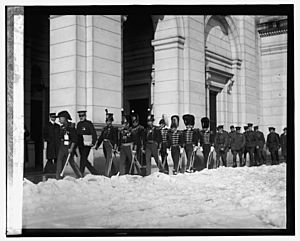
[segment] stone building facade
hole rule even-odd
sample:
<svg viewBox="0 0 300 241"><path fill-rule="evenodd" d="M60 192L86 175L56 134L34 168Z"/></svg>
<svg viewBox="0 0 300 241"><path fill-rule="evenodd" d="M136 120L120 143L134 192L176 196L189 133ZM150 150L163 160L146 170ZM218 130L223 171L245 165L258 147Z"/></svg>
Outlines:
<svg viewBox="0 0 300 241"><path fill-rule="evenodd" d="M122 107L127 115L133 110L140 114L142 125L146 122L147 109L151 107L157 124L163 114L170 118L174 114L182 115L188 113L194 114L196 118L196 127L201 127L200 119L205 116L210 117L212 130L220 123L228 130L231 124L243 126L250 122L260 126L261 130L267 135L269 126L274 126L279 133L287 123L287 16L207 15L64 15L30 16L25 16L25 122L30 132L36 134L29 141L29 152L39 152L34 156L37 161L41 159L42 142L40 129L48 119L48 113L68 110L73 118L73 123L78 121L77 110L87 109L88 118L94 122L99 131L105 123L105 108L114 113L115 124L120 124ZM181 118L180 127L185 127ZM38 32L38 36L33 35Z"/></svg>
<svg viewBox="0 0 300 241"><path fill-rule="evenodd" d="M223 124L227 130L231 124L242 126L249 122L258 124L265 133L268 126L274 126L280 130L286 125L287 59L287 31L286 18L257 16L191 16L157 15L153 16L83 15L50 16L50 111L69 110L75 119L77 109L87 109L89 118L95 123L104 123L104 109L107 108L115 114L115 122L120 123L122 107L127 114L133 109L140 111L140 115L144 117L143 110L151 106L157 122L163 113L168 117L175 114L193 113L196 118L196 125L200 126L200 117L207 116L218 124Z"/></svg>

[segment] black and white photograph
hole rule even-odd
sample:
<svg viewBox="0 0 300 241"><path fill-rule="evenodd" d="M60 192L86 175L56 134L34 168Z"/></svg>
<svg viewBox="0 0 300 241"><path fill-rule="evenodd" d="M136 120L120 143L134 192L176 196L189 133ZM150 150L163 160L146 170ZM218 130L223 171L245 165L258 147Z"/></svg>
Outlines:
<svg viewBox="0 0 300 241"><path fill-rule="evenodd" d="M295 236L295 165L294 122L294 4L253 5L103 5L96 5L27 5L5 5L6 104L6 237L47 236L153 236L288 235Z"/></svg>

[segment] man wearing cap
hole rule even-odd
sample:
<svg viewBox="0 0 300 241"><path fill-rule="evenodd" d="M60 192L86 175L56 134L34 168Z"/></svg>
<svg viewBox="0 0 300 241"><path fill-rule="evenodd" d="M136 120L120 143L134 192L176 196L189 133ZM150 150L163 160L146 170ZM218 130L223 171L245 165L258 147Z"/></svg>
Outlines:
<svg viewBox="0 0 300 241"><path fill-rule="evenodd" d="M237 153L239 156L240 166L244 165L243 164L243 155L245 144L246 143L245 136L241 133L240 132L241 127L238 126L235 128L236 130L234 134L232 134L230 144L231 151L233 155L233 167L237 167L237 163L236 161Z"/></svg>
<svg viewBox="0 0 300 241"><path fill-rule="evenodd" d="M45 126L44 131L44 139L46 143L46 156L47 162L44 168L44 173L55 173L56 171L56 165L57 159L60 143L59 135L60 131L60 126L55 122L56 118L56 113L51 113L49 114L50 120Z"/></svg>
<svg viewBox="0 0 300 241"><path fill-rule="evenodd" d="M168 141L168 146L170 147L172 159L173 161L173 174L176 176L179 171L184 172L184 170L180 170L180 166L179 159L180 161L180 156L183 152L183 144L182 131L178 130L179 122L179 116L177 115L173 115L171 118L171 124L170 128L171 128L168 133L167 139Z"/></svg>
<svg viewBox="0 0 300 241"><path fill-rule="evenodd" d="M97 141L95 148L97 150L102 143L103 141L103 152L106 160L104 169L105 173L104 175L108 177L110 177L113 169L117 169L116 168L113 162L113 154L115 154L117 149L118 139L118 129L113 126L112 124L113 120L114 122L113 113L108 113L108 109L105 109L106 113L106 125L103 129Z"/></svg>
<svg viewBox="0 0 300 241"><path fill-rule="evenodd" d="M253 124L252 123L248 123L248 129L245 134L246 141L245 150L245 154L249 153L250 159L250 166L254 166L255 165L254 160L254 153L256 145L256 135L252 129Z"/></svg>
<svg viewBox="0 0 300 241"><path fill-rule="evenodd" d="M259 165L266 164L265 156L263 154L263 150L265 143L265 139L264 134L260 131L258 126L254 126L254 132L256 136L256 146L255 150L254 155L255 164L259 166Z"/></svg>
<svg viewBox="0 0 300 241"><path fill-rule="evenodd" d="M194 130L195 119L194 115L188 114L186 114L182 116L186 129L182 132L183 138L183 146L186 154L187 160L187 167L186 172L193 172L194 168L192 162L193 162L192 158L194 157L196 153L195 153L198 147L199 139L199 133L195 128ZM183 168L184 170L184 163L182 163Z"/></svg>
<svg viewBox="0 0 300 241"><path fill-rule="evenodd" d="M165 174L169 174L169 169L167 159L168 154L167 153L168 146L168 142L167 138L169 130L166 126L166 122L164 118L165 118L164 115L163 115L161 120L159 122L162 139L161 148L160 150L161 158L162 163Z"/></svg>
<svg viewBox="0 0 300 241"><path fill-rule="evenodd" d="M229 137L231 142L231 139L233 135L234 135L236 131L235 132L235 128L232 124L230 127Z"/></svg>
<svg viewBox="0 0 300 241"><path fill-rule="evenodd" d="M286 157L287 159L287 129L286 127L283 129L284 133L282 133L280 137L281 153L283 157L285 162L287 161Z"/></svg>
<svg viewBox="0 0 300 241"><path fill-rule="evenodd" d="M66 111L62 111L58 113L57 117L59 118L59 122L62 124L60 128L60 146L57 159L56 178L59 179L61 178L61 173L68 156L69 156L69 163L77 177L82 177L82 175L77 164L75 163L73 158L76 145L78 140L76 131L75 127L75 123L68 122L70 121L68 120L72 120L70 114Z"/></svg>
<svg viewBox="0 0 300 241"><path fill-rule="evenodd" d="M210 123L209 118L205 117L204 117L202 118L201 119L202 129L199 134L200 134L199 139L200 137L200 144L203 150L202 150L204 158L204 162L205 168L207 167L207 163L210 150L211 152L211 147L213 146L214 142L214 137L213 132L209 130L209 125Z"/></svg>
<svg viewBox="0 0 300 241"><path fill-rule="evenodd" d="M133 146L132 130L131 125L131 119L129 115L124 115L123 110L122 112L122 127L119 132L119 136L118 141L119 139L120 157L120 165L119 167L120 175L129 174L130 166L132 162L133 154L132 156Z"/></svg>
<svg viewBox="0 0 300 241"><path fill-rule="evenodd" d="M88 158L90 151L91 147L95 145L97 139L97 135L94 126L92 122L86 119L86 112L88 111L83 110L77 112L79 116L80 121L77 124L78 146L79 151L80 155L80 170L83 176L84 176L85 166L89 170L91 174L96 175L99 173L96 170L88 160Z"/></svg>
<svg viewBox="0 0 300 241"><path fill-rule="evenodd" d="M220 156L222 160L224 166L227 167L227 153L229 148L230 142L228 133L226 133L223 129L223 125L220 125L216 128L218 129L218 133L216 134L214 142L215 144L215 148L217 155L216 154L217 169L220 165Z"/></svg>
<svg viewBox="0 0 300 241"><path fill-rule="evenodd" d="M272 165L279 164L279 161L278 150L280 146L280 139L279 135L275 132L275 128L273 127L269 127L269 130L270 132L267 137L267 141L266 145L269 150L271 154L271 163Z"/></svg>
<svg viewBox="0 0 300 241"><path fill-rule="evenodd" d="M162 137L159 128L153 125L154 119L154 115L150 114L149 114L147 118L147 127L145 130L145 135L144 139L145 141L144 145L146 164L146 175L150 175L151 173L151 157L153 156L157 165L158 169L159 167L159 172L164 172L164 170L162 164L159 159L158 154L161 147Z"/></svg>
<svg viewBox="0 0 300 241"><path fill-rule="evenodd" d="M131 116L132 124L131 134L133 142L133 151L137 158L140 164L143 166L144 162L144 155L142 151L144 144L144 134L145 130L143 126L139 124L139 115L132 110ZM146 173L142 173L143 176ZM143 171L145 170L144 168L140 171L144 170Z"/></svg>

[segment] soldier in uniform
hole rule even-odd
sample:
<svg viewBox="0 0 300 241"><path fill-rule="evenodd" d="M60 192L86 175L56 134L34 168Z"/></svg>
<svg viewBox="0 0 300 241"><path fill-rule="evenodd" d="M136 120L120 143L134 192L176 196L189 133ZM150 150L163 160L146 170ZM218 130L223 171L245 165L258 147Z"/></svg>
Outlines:
<svg viewBox="0 0 300 241"><path fill-rule="evenodd" d="M68 120L72 120L70 114L66 111L60 111L57 116L59 118L59 122L63 125L60 128L60 145L57 159L56 178L56 179L60 179L61 178L60 174L66 161L69 154L70 154L69 162L74 172L78 178L83 176L82 175L77 164L75 163L73 158L76 145L77 145L77 135L75 127L75 123L68 122L70 121Z"/></svg>
<svg viewBox="0 0 300 241"><path fill-rule="evenodd" d="M103 129L97 141L97 143L95 149L97 150L102 143L103 141L103 152L106 160L105 165L105 176L109 177L110 175L111 177L112 170L115 170L116 168L113 162L113 154L115 154L117 150L118 138L118 129L111 124L114 120L113 115L112 113L108 113L108 109L105 109L106 115L106 125Z"/></svg>
<svg viewBox="0 0 300 241"><path fill-rule="evenodd" d="M183 142L182 135L182 131L181 131L177 129L179 125L179 116L177 115L173 115L171 118L171 124L170 128L171 128L168 133L168 139L167 137L168 142L168 146L170 147L172 159L173 161L173 174L176 175L177 175L178 171L184 172L184 169L180 170L178 165L179 165L180 156L183 152L183 146L182 148Z"/></svg>
<svg viewBox="0 0 300 241"><path fill-rule="evenodd" d="M122 112L122 127L119 133L119 138L120 158L120 165L119 167L120 175L129 174L129 171L132 160L133 154L132 156L133 146L133 142L131 126L131 120L130 115L124 115L123 110Z"/></svg>
<svg viewBox="0 0 300 241"><path fill-rule="evenodd" d="M149 114L147 118L147 122L148 126L145 130L145 134L144 141L145 139L144 146L145 155L146 163L146 175L150 175L151 173L151 157L153 156L157 165L158 169L159 167L159 172L164 172L164 170L158 156L159 151L161 147L162 138L161 133L159 128L153 125L154 119L154 115L150 114Z"/></svg>
<svg viewBox="0 0 300 241"><path fill-rule="evenodd" d="M281 153L283 157L285 162L287 161L287 129L286 127L283 129L284 133L282 133L280 137Z"/></svg>
<svg viewBox="0 0 300 241"><path fill-rule="evenodd" d="M255 163L255 164L259 166L259 165L266 164L266 162L265 157L263 153L263 149L265 144L265 139L264 134L260 131L258 126L255 126L254 128L254 132L256 135L256 146L254 155Z"/></svg>
<svg viewBox="0 0 300 241"><path fill-rule="evenodd" d="M256 135L252 129L253 124L252 123L248 123L248 129L245 134L246 140L245 150L246 154L249 153L250 157L250 166L254 166L255 165L254 160L254 153L256 145Z"/></svg>
<svg viewBox="0 0 300 241"><path fill-rule="evenodd" d="M144 134L145 130L143 126L139 124L139 115L136 113L135 113L133 109L131 116L132 124L131 134L133 142L133 151L137 158L140 164L143 166L144 162L144 155L142 151L144 144ZM144 175L146 174L142 171L146 170L144 168L140 171L143 172L140 174Z"/></svg>
<svg viewBox="0 0 300 241"><path fill-rule="evenodd" d="M235 132L235 128L232 124L230 127L230 129L229 136L231 141L232 136L234 135L236 131Z"/></svg>
<svg viewBox="0 0 300 241"><path fill-rule="evenodd" d="M88 111L82 110L77 112L79 116L80 121L77 124L77 125L78 147L80 155L80 171L84 177L85 167L89 170L91 174L95 175L99 174L89 161L88 158L91 149L95 144L97 139L97 135L93 124L91 121L86 119L86 112Z"/></svg>
<svg viewBox="0 0 300 241"><path fill-rule="evenodd" d="M44 139L46 142L46 156L47 162L44 168L44 173L55 173L56 171L56 165L57 159L60 143L60 135L59 137L60 131L60 126L55 122L56 118L56 113L51 113L49 114L50 120L46 125L44 129Z"/></svg>
<svg viewBox="0 0 300 241"><path fill-rule="evenodd" d="M243 164L243 166L246 165L246 158L247 152L245 146L243 151L244 155L244 160L245 160ZM246 141L246 136L248 129L248 125L246 126L244 126L244 130L243 134L245 138Z"/></svg>
<svg viewBox="0 0 300 241"><path fill-rule="evenodd" d="M162 139L161 148L160 150L161 158L162 163L165 174L169 174L169 169L167 159L168 154L167 152L168 146L168 142L167 138L169 130L166 126L166 122L163 115L161 120L159 122Z"/></svg>
<svg viewBox="0 0 300 241"><path fill-rule="evenodd" d="M232 134L231 137L230 145L231 151L233 155L233 167L237 167L236 156L239 155L240 166L243 166L243 155L245 144L246 143L245 136L241 133L240 132L241 127L238 126L234 129L236 129L235 133Z"/></svg>
<svg viewBox="0 0 300 241"><path fill-rule="evenodd" d="M193 152L197 152L196 151L198 147L199 139L199 133L195 128L194 130L195 119L194 115L188 114L186 114L182 116L186 128L187 129L183 130L183 147L184 147L187 159L187 167L186 172L192 172L194 167L190 165L192 161Z"/></svg>
<svg viewBox="0 0 300 241"><path fill-rule="evenodd" d="M217 165L215 166L219 167L220 165L220 156L222 159L222 161L225 167L227 167L227 153L229 148L230 142L228 133L223 130L223 125L220 125L216 128L218 129L218 133L216 134L214 142L215 144L215 149L217 154L216 157Z"/></svg>
<svg viewBox="0 0 300 241"><path fill-rule="evenodd" d="M278 150L280 146L280 139L279 135L275 132L275 128L273 127L269 127L269 130L270 132L267 137L267 144L266 142L267 147L269 150L271 154L272 165L279 164L279 159Z"/></svg>
<svg viewBox="0 0 300 241"><path fill-rule="evenodd" d="M214 136L212 132L212 131L209 130L209 118L205 117L204 117L201 119L202 129L200 132L200 145L201 145L204 158L205 169L207 167L207 163L210 150L214 143Z"/></svg>

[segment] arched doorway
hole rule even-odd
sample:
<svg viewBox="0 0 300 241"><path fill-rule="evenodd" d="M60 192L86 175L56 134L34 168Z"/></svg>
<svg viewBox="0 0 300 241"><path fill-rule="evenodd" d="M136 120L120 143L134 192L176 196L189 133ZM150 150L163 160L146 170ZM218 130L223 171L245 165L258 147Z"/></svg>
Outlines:
<svg viewBox="0 0 300 241"><path fill-rule="evenodd" d="M232 99L231 92L232 85L234 81L232 77L237 78L237 70L240 65L240 61L238 57L239 49L237 44L238 40L237 32L233 25L233 20L226 16L215 15L206 17L205 36L205 62L207 90L209 107L209 116L211 120L211 126L212 130L216 129L217 124L222 124L227 125L234 120L230 119L228 113L233 111Z"/></svg>
<svg viewBox="0 0 300 241"><path fill-rule="evenodd" d="M140 115L140 122L142 125L146 125L147 108L149 108L151 100L151 84L152 78L151 74L153 70L154 56L154 51L151 42L154 38L154 33L152 19L150 15L128 15L123 23L123 106L125 113L129 114L133 110Z"/></svg>

